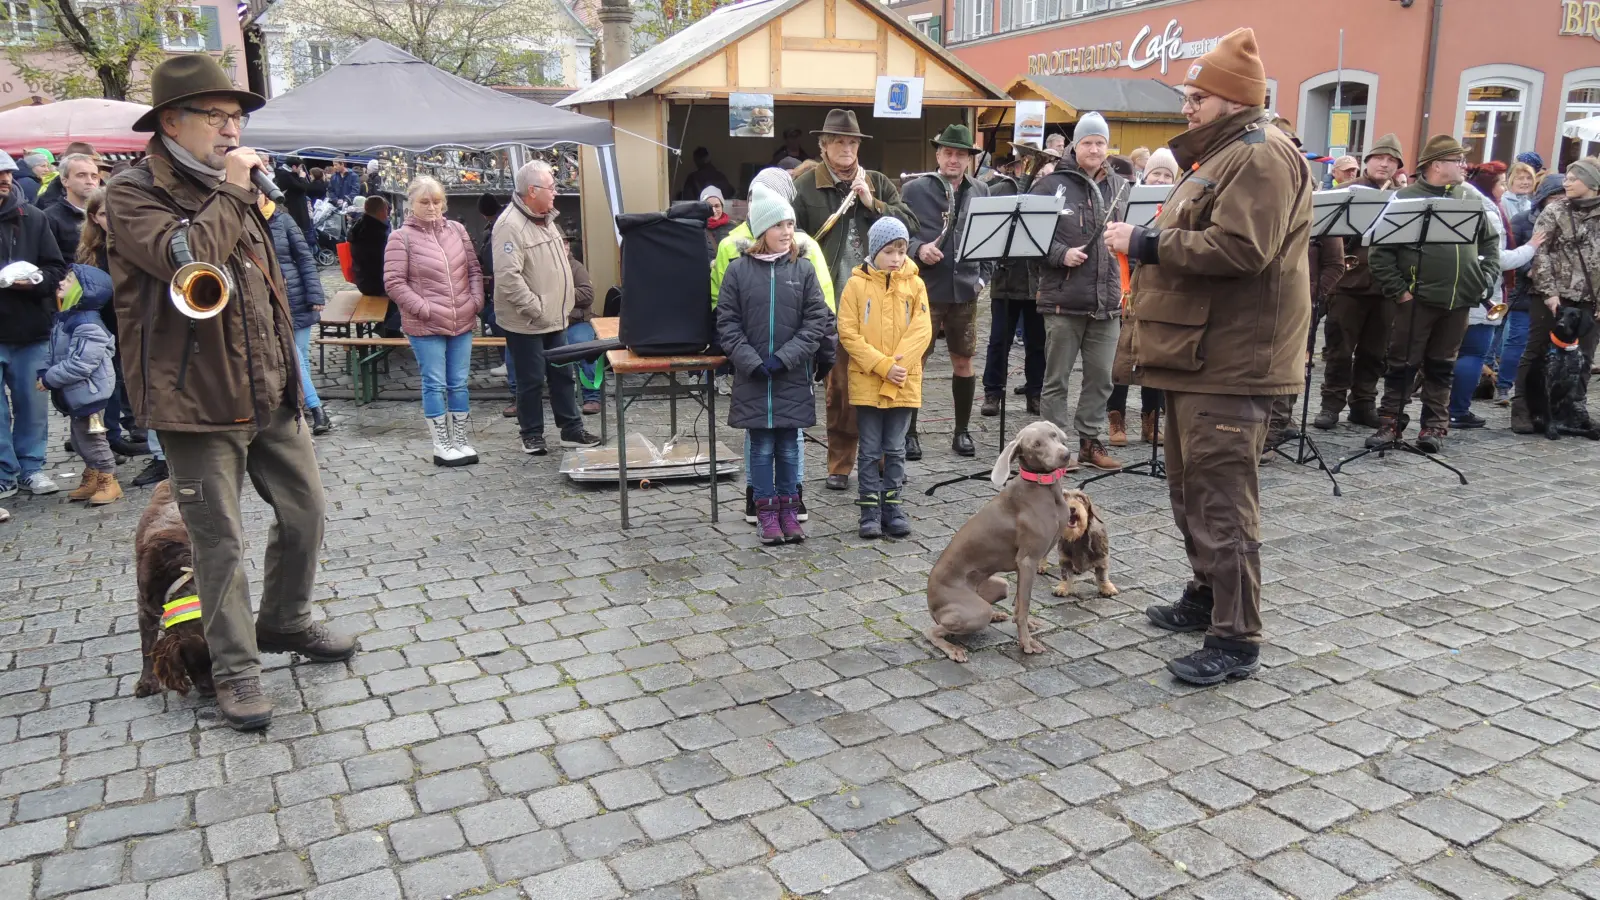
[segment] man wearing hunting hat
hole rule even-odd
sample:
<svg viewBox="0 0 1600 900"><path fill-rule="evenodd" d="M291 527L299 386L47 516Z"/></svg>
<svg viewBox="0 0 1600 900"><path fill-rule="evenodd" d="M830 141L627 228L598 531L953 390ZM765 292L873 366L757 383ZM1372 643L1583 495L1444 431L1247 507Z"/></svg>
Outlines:
<svg viewBox="0 0 1600 900"><path fill-rule="evenodd" d="M254 148L239 146L248 115L266 102L256 94L236 89L216 61L204 53L168 58L152 74L153 107L133 125L136 131L154 132L143 160L115 177L107 189L111 243L109 256L128 397L139 426L155 429L167 456L174 494L193 545L194 586L198 591L220 713L236 729L259 729L269 724L272 708L260 685L260 653L294 653L319 662L348 659L356 644L311 621L310 602L324 527L324 497L302 401L291 315L267 223L258 210L252 170L263 165ZM184 233L192 260L219 267L233 281L227 303L216 316L197 320L179 311L167 293L179 265L173 238ZM245 570L241 491L246 474L276 514L267 544L260 616L252 615Z"/></svg>
<svg viewBox="0 0 1600 900"><path fill-rule="evenodd" d="M859 161L862 141L870 136L861 133L854 111L834 108L827 113L822 129L811 132L819 138L821 163L795 179L794 207L797 230L811 236L821 247L836 285L846 285L854 268L866 260L866 242L871 224L884 215L893 215L915 232L917 221L903 201L894 183L884 174L866 169ZM841 346L835 364L827 376L826 411L828 442L828 489L845 490L857 452L857 434L854 407L850 405L848 393L849 358ZM920 447L915 453L908 437L907 459L920 459ZM848 198L854 197L847 210L837 216Z"/></svg>
<svg viewBox="0 0 1600 900"><path fill-rule="evenodd" d="M1346 256L1350 263L1329 297L1323 356L1324 366L1321 406L1313 424L1323 430L1335 428L1348 398L1350 423L1372 428L1379 426L1376 408L1378 382L1384 371L1384 359L1395 309L1373 278L1369 263L1369 250L1352 239L1346 242ZM1361 175L1341 188L1387 190L1393 189L1392 180L1403 164L1403 150L1396 134L1385 134L1367 151Z"/></svg>
<svg viewBox="0 0 1600 900"><path fill-rule="evenodd" d="M1185 682L1206 685L1249 676L1259 669L1259 645L1262 639L1258 467L1273 399L1301 392L1311 312L1309 250L1314 182L1303 155L1263 110L1268 85L1253 31L1242 27L1221 39L1215 49L1190 66L1181 88L1189 130L1169 143L1183 175L1150 228L1114 223L1106 227L1106 244L1139 264L1116 364L1119 381L1164 389L1169 423L1165 434L1170 500L1193 574L1178 602L1146 609L1148 620L1165 631L1206 633L1201 650L1168 663L1169 671Z"/></svg>
<svg viewBox="0 0 1600 900"><path fill-rule="evenodd" d="M1408 420L1404 410L1420 369L1422 409L1417 448L1429 453L1442 451L1449 426L1448 404L1454 379L1455 361L1469 325L1470 311L1490 295L1494 281L1500 278L1498 233L1483 219L1473 243L1412 246L1386 245L1371 248L1368 258L1375 284L1396 307L1387 347L1383 394L1378 407L1379 428L1366 442L1372 448L1404 437ZM1465 187L1466 147L1449 135L1432 136L1419 154L1416 181L1396 193L1394 198L1472 198L1473 194Z"/></svg>
<svg viewBox="0 0 1600 900"><path fill-rule="evenodd" d="M925 362L942 332L952 361L952 390L954 401L952 450L961 456L975 456L975 448L968 429L977 380L972 367L977 345L976 322L976 301L985 266L977 261L956 262L957 246L973 197L988 196L988 187L971 177L972 159L978 151L965 124L951 124L932 140L938 169L906 183L903 195L919 226L910 230L909 253L916 261L929 298L934 338L923 353ZM909 435L917 434L917 413L913 410Z"/></svg>

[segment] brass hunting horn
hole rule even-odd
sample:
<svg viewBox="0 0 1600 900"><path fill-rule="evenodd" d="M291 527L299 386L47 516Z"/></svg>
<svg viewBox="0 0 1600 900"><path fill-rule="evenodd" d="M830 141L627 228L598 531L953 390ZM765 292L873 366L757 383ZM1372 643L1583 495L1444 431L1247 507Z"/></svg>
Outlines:
<svg viewBox="0 0 1600 900"><path fill-rule="evenodd" d="M183 221L173 235L170 244L174 261L180 265L169 284L169 298L177 310L187 317L199 320L215 317L226 307L235 289L233 279L227 271L209 263L194 260L187 241L187 221Z"/></svg>

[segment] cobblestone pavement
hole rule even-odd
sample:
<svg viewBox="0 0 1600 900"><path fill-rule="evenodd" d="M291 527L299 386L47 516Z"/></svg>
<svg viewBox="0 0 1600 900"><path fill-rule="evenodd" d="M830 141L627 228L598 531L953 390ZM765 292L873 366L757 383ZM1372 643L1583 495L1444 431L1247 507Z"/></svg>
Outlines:
<svg viewBox="0 0 1600 900"><path fill-rule="evenodd" d="M850 497L821 490L822 448L808 452L809 542L762 549L732 497L713 527L704 488L685 484L635 493L635 528L619 532L615 491L566 484L552 459L524 458L496 402L478 403L480 466L452 472L433 468L414 403L332 404L338 430L318 442L330 509L318 614L361 636L363 652L347 665L315 666L269 656L266 681L279 714L266 734L235 734L196 698L130 696L139 665L129 541L145 492L104 510L69 506L61 496L7 501L16 518L0 528L0 899L86 895L102 900L377 900L483 896L503 900L762 900L828 896L830 900L1188 898L1600 898L1600 546L1600 445L1512 437L1503 410L1488 408L1491 429L1454 436L1448 451L1472 485L1412 457L1355 463L1335 500L1322 473L1277 461L1264 474L1267 664L1257 679L1199 691L1174 684L1162 662L1199 644L1149 627L1142 607L1177 594L1186 570L1160 482L1129 475L1092 486L1112 533L1117 598L1038 596L1049 653L1024 658L1003 630L985 634L965 667L936 658L923 640L926 574L948 537L993 491L973 481L926 498L919 491L940 475L987 467L998 441L986 418L977 462L949 454L947 364L928 377L927 461L913 465L915 538L866 544L855 538ZM251 495L246 508L258 560L269 511ZM1365 435L1342 425L1327 449L1350 450ZM75 468L52 440L51 470ZM662 428L664 408L634 417Z"/></svg>

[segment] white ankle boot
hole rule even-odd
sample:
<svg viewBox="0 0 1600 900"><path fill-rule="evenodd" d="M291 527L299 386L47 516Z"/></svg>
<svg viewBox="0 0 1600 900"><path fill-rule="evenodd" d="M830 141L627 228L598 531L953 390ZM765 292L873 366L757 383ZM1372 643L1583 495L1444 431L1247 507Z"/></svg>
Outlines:
<svg viewBox="0 0 1600 900"><path fill-rule="evenodd" d="M426 418L433 444L433 459L436 466L454 467L462 465L462 457L451 438L449 424L445 415Z"/></svg>
<svg viewBox="0 0 1600 900"><path fill-rule="evenodd" d="M475 449L469 444L470 413L448 412L450 438L458 458L456 465L470 465L479 462Z"/></svg>

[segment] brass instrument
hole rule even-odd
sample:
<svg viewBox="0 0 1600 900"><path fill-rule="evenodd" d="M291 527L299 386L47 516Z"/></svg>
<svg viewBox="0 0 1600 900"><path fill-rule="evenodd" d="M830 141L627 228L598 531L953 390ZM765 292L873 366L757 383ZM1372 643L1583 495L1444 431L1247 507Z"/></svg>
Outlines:
<svg viewBox="0 0 1600 900"><path fill-rule="evenodd" d="M857 195L852 189L840 206L823 224L812 238L820 242L849 210L854 203Z"/></svg>
<svg viewBox="0 0 1600 900"><path fill-rule="evenodd" d="M90 415L87 429L87 433L92 435L107 434L107 428L105 427L101 413L97 412Z"/></svg>
<svg viewBox="0 0 1600 900"><path fill-rule="evenodd" d="M1483 303L1487 316L1487 324L1496 325L1503 321L1509 310L1509 304L1504 302L1498 303L1491 303L1486 299Z"/></svg>
<svg viewBox="0 0 1600 900"><path fill-rule="evenodd" d="M194 260L187 243L187 220L171 238L172 255L179 267L169 284L169 298L177 310L187 317L198 320L213 318L223 311L236 289L231 275L225 270L209 263Z"/></svg>

